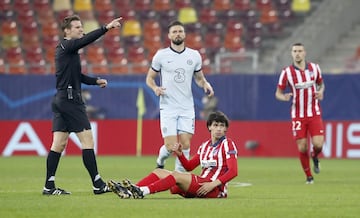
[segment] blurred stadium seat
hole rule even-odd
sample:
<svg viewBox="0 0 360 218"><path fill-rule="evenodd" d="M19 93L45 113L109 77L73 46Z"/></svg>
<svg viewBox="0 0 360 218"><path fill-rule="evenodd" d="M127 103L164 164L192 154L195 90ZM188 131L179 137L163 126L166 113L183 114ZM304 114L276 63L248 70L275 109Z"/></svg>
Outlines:
<svg viewBox="0 0 360 218"><path fill-rule="evenodd" d="M61 22L64 18L73 14L74 14L74 13L72 9L66 9L68 10L64 10L56 11L54 16L58 22Z"/></svg>
<svg viewBox="0 0 360 218"><path fill-rule="evenodd" d="M226 34L230 34L242 36L243 32L243 25L241 21L237 20L230 20L226 22L226 26L225 28Z"/></svg>
<svg viewBox="0 0 360 218"><path fill-rule="evenodd" d="M56 36L43 36L42 39L42 44L43 48L47 50L50 49L55 49L55 48L59 42L60 38L59 35L54 35Z"/></svg>
<svg viewBox="0 0 360 218"><path fill-rule="evenodd" d="M140 22L138 20L132 19L134 20L126 20L123 22L122 29L122 35L123 37L136 36L142 36L142 28Z"/></svg>
<svg viewBox="0 0 360 218"><path fill-rule="evenodd" d="M279 11L291 10L291 0L279 0L275 2L276 8Z"/></svg>
<svg viewBox="0 0 360 218"><path fill-rule="evenodd" d="M106 56L109 63L109 69L111 74L127 74L129 73L128 62L126 58L126 53L124 48L116 48L118 49L113 49L106 52Z"/></svg>
<svg viewBox="0 0 360 218"><path fill-rule="evenodd" d="M196 0L198 1L194 1L194 6L196 9L198 11L204 8L211 8L212 6L212 0Z"/></svg>
<svg viewBox="0 0 360 218"><path fill-rule="evenodd" d="M7 36L11 35L13 36L18 34L17 25L18 24L14 21L11 21L7 22L2 22L1 24L0 31L3 37L5 35Z"/></svg>
<svg viewBox="0 0 360 218"><path fill-rule="evenodd" d="M5 53L4 60L6 61L4 62L9 64L9 74L26 74L27 72L26 65L25 67L25 62L22 55L22 51L21 47L14 47L6 50L5 49Z"/></svg>
<svg viewBox="0 0 360 218"><path fill-rule="evenodd" d="M15 47L19 46L20 42L19 41L17 25L15 21L6 21L1 23L0 32L2 36L1 44L1 48L6 49Z"/></svg>
<svg viewBox="0 0 360 218"><path fill-rule="evenodd" d="M1 48L6 49L16 47L20 45L20 41L18 36L16 35L12 36L14 35L6 35L2 37L1 46Z"/></svg>
<svg viewBox="0 0 360 218"><path fill-rule="evenodd" d="M162 28L167 34L167 29L168 25L171 21L176 20L178 17L178 11L176 10L170 9L172 10L169 10L158 12L158 18L160 22Z"/></svg>
<svg viewBox="0 0 360 218"><path fill-rule="evenodd" d="M126 52L124 48L121 47L119 48L106 51L106 56L107 60L111 63L116 63L116 62L125 58L126 58Z"/></svg>
<svg viewBox="0 0 360 218"><path fill-rule="evenodd" d="M152 4L151 0L134 0L133 4L134 4L132 8L136 11L146 11L151 10L152 6Z"/></svg>
<svg viewBox="0 0 360 218"><path fill-rule="evenodd" d="M230 10L231 8L231 1L229 0L214 0L213 4L213 8L217 11L221 11Z"/></svg>
<svg viewBox="0 0 360 218"><path fill-rule="evenodd" d="M105 35L103 38L103 45L106 50L106 52L113 50L115 50L121 47L122 47L122 43L121 39L119 35Z"/></svg>
<svg viewBox="0 0 360 218"><path fill-rule="evenodd" d="M43 59L43 51L42 47L39 46L35 44L36 45L33 45L31 49L25 50L24 59L25 59L27 63L34 63Z"/></svg>
<svg viewBox="0 0 360 218"><path fill-rule="evenodd" d="M133 0L113 0L114 10L118 12L119 15L123 16L122 14L126 12L126 11L133 10L133 8L132 4Z"/></svg>
<svg viewBox="0 0 360 218"><path fill-rule="evenodd" d="M87 47L85 51L85 57L88 64L88 73L99 74L108 74L110 71L108 67L107 58L106 60L104 48L99 43L92 46Z"/></svg>
<svg viewBox="0 0 360 218"><path fill-rule="evenodd" d="M199 14L199 22L200 22L207 25L207 24L211 25L216 22L217 22L217 11L211 8L201 8Z"/></svg>
<svg viewBox="0 0 360 218"><path fill-rule="evenodd" d="M180 8L178 14L178 20L184 24L193 23L199 22L198 21L197 13L195 9L191 7L183 7L185 8Z"/></svg>
<svg viewBox="0 0 360 218"><path fill-rule="evenodd" d="M60 34L60 30L59 25L57 21L50 21L46 24L43 24L41 27L41 34L43 37L47 36L51 37L52 36L58 36Z"/></svg>
<svg viewBox="0 0 360 218"><path fill-rule="evenodd" d="M174 0L174 8L179 9L187 7L193 7L192 2L191 0Z"/></svg>
<svg viewBox="0 0 360 218"><path fill-rule="evenodd" d="M52 1L50 0L33 0L33 9L39 13L41 13L45 11L49 11L49 10L53 11ZM66 3L66 0L65 1Z"/></svg>
<svg viewBox="0 0 360 218"><path fill-rule="evenodd" d="M138 62L133 62L132 65L132 73L137 74L146 74L148 72L150 65L149 61L146 59L144 59Z"/></svg>
<svg viewBox="0 0 360 218"><path fill-rule="evenodd" d="M114 10L112 9L108 9L110 10L97 11L96 14L97 20L99 23L99 24L103 25L112 21L116 16L116 14Z"/></svg>
<svg viewBox="0 0 360 218"><path fill-rule="evenodd" d="M144 61L142 60L146 60L145 51L144 47L140 46L132 46L127 48L127 54L128 60L132 63L138 63Z"/></svg>
<svg viewBox="0 0 360 218"><path fill-rule="evenodd" d="M25 25L25 26L32 22L37 22L35 15L35 11L31 9L26 10L22 11L22 13L18 13L16 20L19 25Z"/></svg>
<svg viewBox="0 0 360 218"><path fill-rule="evenodd" d="M133 47L140 46L143 44L142 39L140 36L129 36L127 37L123 37L121 38L123 42L122 44L123 44L126 49L129 48Z"/></svg>
<svg viewBox="0 0 360 218"><path fill-rule="evenodd" d="M171 1L169 0L153 0L153 10L158 11L166 11L171 9L172 8Z"/></svg>
<svg viewBox="0 0 360 218"><path fill-rule="evenodd" d="M291 5L291 9L296 13L305 13L310 11L311 9L311 0L292 0Z"/></svg>
<svg viewBox="0 0 360 218"><path fill-rule="evenodd" d="M143 22L143 26L144 38L150 38L154 36L161 36L162 32L161 26L159 22L160 21L154 20L144 20Z"/></svg>
<svg viewBox="0 0 360 218"><path fill-rule="evenodd" d="M21 41L21 46L25 52L26 51L32 49L33 49L34 45L40 45L40 40L38 34L33 34L26 37L23 37Z"/></svg>
<svg viewBox="0 0 360 218"><path fill-rule="evenodd" d="M32 2L29 0L17 0L15 1L14 1L13 5L13 9L17 11L23 11L32 9Z"/></svg>
<svg viewBox="0 0 360 218"><path fill-rule="evenodd" d="M10 11L12 8L12 1L8 0L0 0L0 10L1 12Z"/></svg>
<svg viewBox="0 0 360 218"><path fill-rule="evenodd" d="M125 74L130 74L129 64L126 58L119 58L110 63L110 73L115 75L118 74L118 75Z"/></svg>
<svg viewBox="0 0 360 218"><path fill-rule="evenodd" d="M108 11L113 9L112 1L110 0L94 0L93 3L95 11L98 12Z"/></svg>
<svg viewBox="0 0 360 218"><path fill-rule="evenodd" d="M223 46L226 50L226 51L233 52L241 52L245 51L245 49L243 45L241 36L237 35L227 34L226 33L224 41Z"/></svg>
<svg viewBox="0 0 360 218"><path fill-rule="evenodd" d="M250 10L252 6L251 7L251 3L250 0L234 0L233 3L233 7L231 7L235 10L244 11Z"/></svg>
<svg viewBox="0 0 360 218"><path fill-rule="evenodd" d="M163 43L160 36L155 36L155 37L144 39L144 47L147 51L148 53L148 57L152 57L156 52L158 50L162 48L163 48Z"/></svg>
<svg viewBox="0 0 360 218"><path fill-rule="evenodd" d="M272 1L270 0L256 0L256 6L257 10L261 11L260 12L264 10L271 10L272 8Z"/></svg>
<svg viewBox="0 0 360 218"><path fill-rule="evenodd" d="M90 0L74 0L73 7L74 11L78 12L83 11L91 11L93 10L92 1Z"/></svg>
<svg viewBox="0 0 360 218"><path fill-rule="evenodd" d="M55 12L51 9L45 11L40 13L39 11L37 14L37 18L38 22L42 25L47 25L55 22L58 23L59 21L55 19Z"/></svg>
<svg viewBox="0 0 360 218"><path fill-rule="evenodd" d="M83 28L85 34L94 30L100 27L100 26L97 20L95 19L91 19L83 21L82 20Z"/></svg>
<svg viewBox="0 0 360 218"><path fill-rule="evenodd" d="M45 60L43 59L32 62L29 62L27 63L28 67L27 71L29 72L27 73L33 74L44 75L49 74L51 73L49 69Z"/></svg>
<svg viewBox="0 0 360 218"><path fill-rule="evenodd" d="M219 21L222 22L226 23L227 21L236 20L234 21L239 21L240 19L240 13L234 10L227 10L225 11L219 11L218 16Z"/></svg>
<svg viewBox="0 0 360 218"><path fill-rule="evenodd" d="M203 30L202 25L200 22L195 22L197 23L189 23L184 25L186 32L187 33L197 33L202 35L203 34Z"/></svg>
<svg viewBox="0 0 360 218"><path fill-rule="evenodd" d="M86 59L89 63L98 63L104 60L105 59L105 52L103 47L95 44L95 45L87 47L85 51L85 55Z"/></svg>
<svg viewBox="0 0 360 218"><path fill-rule="evenodd" d="M52 6L54 11L57 12L69 10L72 10L72 7L71 0L53 0Z"/></svg>
<svg viewBox="0 0 360 218"><path fill-rule="evenodd" d="M187 33L186 38L186 46L191 48L194 49L199 50L197 49L203 48L203 42L202 35L199 33L193 32L195 33Z"/></svg>
<svg viewBox="0 0 360 218"><path fill-rule="evenodd" d="M12 60L11 62L7 62L9 63L9 74L27 74L29 73L26 67L25 62L23 59L19 59L17 60Z"/></svg>
<svg viewBox="0 0 360 218"><path fill-rule="evenodd" d="M278 18L277 11L273 9L265 9L261 11L260 20L261 23L265 25L270 24L271 24L279 22Z"/></svg>

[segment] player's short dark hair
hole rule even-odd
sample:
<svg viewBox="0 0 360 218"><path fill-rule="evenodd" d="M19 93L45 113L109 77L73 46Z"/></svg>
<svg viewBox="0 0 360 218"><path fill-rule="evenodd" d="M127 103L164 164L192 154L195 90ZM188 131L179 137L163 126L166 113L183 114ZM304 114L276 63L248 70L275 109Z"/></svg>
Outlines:
<svg viewBox="0 0 360 218"><path fill-rule="evenodd" d="M295 42L297 43L293 43L292 47L295 46L304 46L304 44L300 42Z"/></svg>
<svg viewBox="0 0 360 218"><path fill-rule="evenodd" d="M174 26L180 26L184 27L184 24L181 22L177 20L173 21L168 25L168 32L170 32L170 28Z"/></svg>
<svg viewBox="0 0 360 218"><path fill-rule="evenodd" d="M224 123L226 127L229 127L229 120L225 114L223 112L219 111L215 111L215 112L210 113L207 120L207 127L210 127L214 121L215 122Z"/></svg>
<svg viewBox="0 0 360 218"><path fill-rule="evenodd" d="M80 17L77 15L72 15L65 17L62 22L61 27L62 31L64 32L65 29L70 29L71 27L71 22L74 21L81 21Z"/></svg>

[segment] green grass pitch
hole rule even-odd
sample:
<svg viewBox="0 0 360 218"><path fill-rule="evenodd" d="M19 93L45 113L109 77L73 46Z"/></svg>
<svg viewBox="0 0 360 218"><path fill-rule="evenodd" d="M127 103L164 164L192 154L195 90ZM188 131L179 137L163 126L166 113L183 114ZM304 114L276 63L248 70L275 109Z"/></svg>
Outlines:
<svg viewBox="0 0 360 218"><path fill-rule="evenodd" d="M72 192L71 196L43 196L41 192L44 182L46 157L15 156L17 157L0 157L0 217L5 218L15 217L58 218L104 217L108 218L119 217L162 217L166 218L183 217L189 218L200 217L218 217L222 218L235 217L273 217L277 218L288 217L327 217L360 217L360 159L321 159L321 173L315 176L315 183L311 185L305 185L305 176L301 170L299 160L295 158L239 158L239 175L229 185L229 195L227 199L184 199L176 195L170 195L168 191L147 196L143 199L120 199L112 193L101 195L94 195L88 174L84 167L80 156L66 156L61 159L56 178L56 185ZM130 157L116 156L108 157L102 156L97 159L99 170L104 180L112 179L119 180L126 178L136 181L149 173L155 167L155 157ZM172 169L174 165L174 157L167 161L167 168Z"/></svg>

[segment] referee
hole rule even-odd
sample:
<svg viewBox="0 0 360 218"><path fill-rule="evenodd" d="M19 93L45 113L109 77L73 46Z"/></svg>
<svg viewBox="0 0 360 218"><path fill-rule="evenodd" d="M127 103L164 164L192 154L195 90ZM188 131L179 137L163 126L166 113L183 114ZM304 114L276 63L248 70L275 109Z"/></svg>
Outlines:
<svg viewBox="0 0 360 218"><path fill-rule="evenodd" d="M102 194L110 191L105 182L103 181L98 172L96 159L94 151L94 143L90 123L85 110L85 106L81 96L81 83L89 85L97 85L103 88L107 86L107 80L103 79L90 77L86 75L82 74L80 57L78 51L82 48L93 42L102 36L110 29L121 27L120 23L121 17L115 19L109 23L85 35L80 17L76 15L65 17L61 26L64 36L60 41L56 48L55 58L56 72L56 86L57 92L52 101L53 120L52 122L53 140L51 148L47 158L46 167L46 178L45 185L43 189L43 195L57 195L70 194L72 193L55 186L55 176L61 155L67 144L70 132L75 132L80 141L82 146L82 154L83 162L91 178L94 194Z"/></svg>

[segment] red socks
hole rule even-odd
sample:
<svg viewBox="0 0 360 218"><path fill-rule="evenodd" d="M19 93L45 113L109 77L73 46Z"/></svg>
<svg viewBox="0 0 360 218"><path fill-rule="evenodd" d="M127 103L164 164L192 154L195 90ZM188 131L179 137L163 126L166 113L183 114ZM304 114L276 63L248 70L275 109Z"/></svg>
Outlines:
<svg viewBox="0 0 360 218"><path fill-rule="evenodd" d="M169 189L173 186L176 185L176 181L173 175L170 175L153 183L149 185L148 185L150 192L150 193L154 193L164 191Z"/></svg>
<svg viewBox="0 0 360 218"><path fill-rule="evenodd" d="M136 183L137 186L147 186L159 180L159 177L154 173L150 173L149 175L143 178L143 179Z"/></svg>
<svg viewBox="0 0 360 218"><path fill-rule="evenodd" d="M305 153L299 152L299 156L302 167L307 177L308 177L312 176L310 166L310 160L308 152L303 152Z"/></svg>

